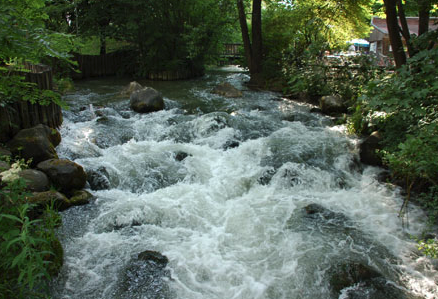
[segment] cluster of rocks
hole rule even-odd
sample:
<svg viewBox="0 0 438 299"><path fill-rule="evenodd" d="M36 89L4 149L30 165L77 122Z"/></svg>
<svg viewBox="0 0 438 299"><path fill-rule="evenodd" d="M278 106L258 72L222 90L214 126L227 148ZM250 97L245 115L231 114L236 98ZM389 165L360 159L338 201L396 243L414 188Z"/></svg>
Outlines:
<svg viewBox="0 0 438 299"><path fill-rule="evenodd" d="M6 143L6 148L0 148L0 156L12 157L20 157L26 161L30 161L30 169L19 169L16 175L24 180L26 190L32 194L28 200L33 203L42 206L53 203L56 208L63 210L76 205L82 205L88 203L93 196L83 189L87 181L87 177L83 167L72 161L65 159L59 159L57 154L55 148L61 141L61 137L58 131L41 124L34 127L19 131L11 140ZM11 166L9 162L2 161L0 164L0 186L3 187L6 182L2 182L2 178L10 170Z"/></svg>

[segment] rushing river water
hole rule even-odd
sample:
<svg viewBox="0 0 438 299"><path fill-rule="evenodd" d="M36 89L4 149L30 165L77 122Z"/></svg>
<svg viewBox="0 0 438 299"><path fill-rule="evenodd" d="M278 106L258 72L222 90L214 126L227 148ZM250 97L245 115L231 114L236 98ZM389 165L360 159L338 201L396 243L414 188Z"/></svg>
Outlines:
<svg viewBox="0 0 438 299"><path fill-rule="evenodd" d="M342 127L334 126L329 118L310 112L311 107L281 98L280 94L250 91L242 83L249 78L237 69L230 67L225 69L210 71L201 79L177 82L139 82L161 91L165 97L166 109L156 113L140 114L130 111L128 98L120 97L120 92L130 81L115 79L103 79L78 82L76 92L65 97L71 109L65 112L61 132L63 139L57 150L60 156L74 160L91 173L100 175L101 186L92 192L96 199L91 204L63 211L63 225L59 233L65 252L63 269L52 289L53 298L89 299L172 298L186 299L327 298L438 298L436 265L418 254L409 234L420 234L424 215L417 209L411 206L408 228L404 227L398 213L403 200L397 189L378 182L377 177L381 169L358 164L357 139L346 135ZM243 98L232 99L212 94L210 89L226 80L244 92ZM166 269L150 269L154 263L140 261L136 256L147 250L158 251L169 259ZM334 286L348 274L354 278L338 289Z"/></svg>

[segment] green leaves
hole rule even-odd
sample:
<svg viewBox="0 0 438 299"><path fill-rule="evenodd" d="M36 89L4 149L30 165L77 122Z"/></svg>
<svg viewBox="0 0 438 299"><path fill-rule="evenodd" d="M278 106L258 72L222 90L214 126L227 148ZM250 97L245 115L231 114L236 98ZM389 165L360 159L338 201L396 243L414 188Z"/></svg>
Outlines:
<svg viewBox="0 0 438 299"><path fill-rule="evenodd" d="M1 294L12 294L7 298L16 298L20 299L42 297L44 294L37 294L35 289L36 285L40 291L45 290L44 285L47 284L50 278L49 272L54 254L53 244L56 239L54 230L59 221L48 221L42 218L32 219L29 217L33 214L34 205L28 203L26 198L29 194L26 193L21 179L10 182L7 186L0 190L0 197L2 200L0 203L0 288Z"/></svg>
<svg viewBox="0 0 438 299"><path fill-rule="evenodd" d="M48 17L44 10L45 4L45 0L24 0L16 1L0 0L0 62L7 62L16 60L20 61L39 62L43 57L48 56L55 57L63 59L67 58L67 54L71 48L70 38L66 35L60 36L44 28L44 22Z"/></svg>

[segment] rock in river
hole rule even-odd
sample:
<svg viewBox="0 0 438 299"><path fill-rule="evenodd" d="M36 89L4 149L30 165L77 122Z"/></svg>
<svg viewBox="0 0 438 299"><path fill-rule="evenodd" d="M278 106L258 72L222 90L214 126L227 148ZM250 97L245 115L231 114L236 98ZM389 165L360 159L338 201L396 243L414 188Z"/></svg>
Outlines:
<svg viewBox="0 0 438 299"><path fill-rule="evenodd" d="M74 190L79 190L85 187L86 181L86 174L83 168L79 165L69 160L63 159L52 159L41 162L37 166L37 168L45 173L56 187L60 188L61 192L68 193Z"/></svg>
<svg viewBox="0 0 438 299"><path fill-rule="evenodd" d="M130 99L130 106L133 111L140 113L146 113L158 111L163 110L165 107L164 101L161 93L154 89L149 87L147 87L140 90L138 90L132 93Z"/></svg>

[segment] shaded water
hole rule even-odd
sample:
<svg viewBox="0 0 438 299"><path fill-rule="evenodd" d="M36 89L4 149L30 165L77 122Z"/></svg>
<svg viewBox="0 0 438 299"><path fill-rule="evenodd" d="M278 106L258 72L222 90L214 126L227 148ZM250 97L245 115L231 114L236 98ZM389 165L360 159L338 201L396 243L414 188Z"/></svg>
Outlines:
<svg viewBox="0 0 438 299"><path fill-rule="evenodd" d="M342 127L334 126L329 118L310 112L310 107L284 99L275 93L249 91L242 83L249 78L235 67L211 71L201 79L178 82L139 82L146 86L152 86L164 94L166 105L165 111L142 115L130 111L128 99L119 96L121 90L130 81L117 79L94 80L78 82L76 92L65 97L72 109L64 114L65 121L61 131L63 139L57 150L60 156L74 160L87 170L100 173L107 189L92 191L97 200L86 206L73 208L63 213L63 226L59 232L65 251L64 267L52 290L53 298L206 298L218 299L241 298L437 298L437 272L429 260L419 256L407 233L418 234L423 229L421 221L424 216L417 208L411 207L409 229L403 229L398 213L402 200L398 190L379 183L376 178L381 169L361 165L357 161L357 140L346 135ZM345 263L364 265L379 273L379 277L371 281L355 282L341 290L333 290L334 278ZM137 260L138 254L146 250L159 251L170 260L165 270L149 270ZM244 98L231 99L211 94L211 89L225 80L244 91ZM309 213L305 210L311 204L324 212Z"/></svg>

